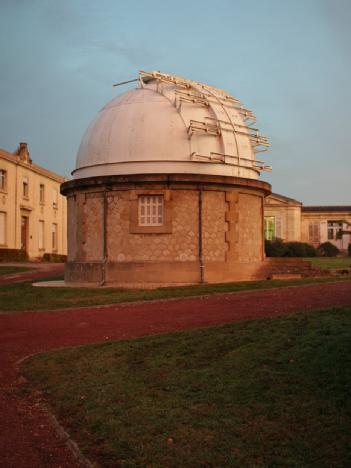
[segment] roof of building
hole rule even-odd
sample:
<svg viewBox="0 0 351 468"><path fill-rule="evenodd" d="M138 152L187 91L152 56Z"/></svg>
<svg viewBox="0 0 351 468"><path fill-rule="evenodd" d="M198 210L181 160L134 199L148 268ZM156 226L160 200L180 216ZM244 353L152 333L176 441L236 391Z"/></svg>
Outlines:
<svg viewBox="0 0 351 468"><path fill-rule="evenodd" d="M63 177L36 164L33 163L29 153L27 143L20 143L18 148L15 153L11 153L5 150L0 148L0 159L4 159L11 163L19 165L36 173L40 175L53 180L59 183L63 183L66 179Z"/></svg>
<svg viewBox="0 0 351 468"><path fill-rule="evenodd" d="M257 130L249 125L256 120L253 113L243 107L238 100L217 88L179 77L157 72L148 72L140 71L138 80L139 86L116 97L102 108L88 128L81 142L77 157L76 168L73 172L74 178L84 178L93 176L153 173L193 173L209 175L226 175L257 179L260 171L269 168L255 158L255 152L268 149L268 139L260 136Z"/></svg>
<svg viewBox="0 0 351 468"><path fill-rule="evenodd" d="M280 194L274 193L272 193L272 194L267 197L266 196L265 202L273 205L276 200L279 203L281 203L297 205L301 206L302 204L303 203L297 200Z"/></svg>
<svg viewBox="0 0 351 468"><path fill-rule="evenodd" d="M351 206L349 205L338 205L332 206L334 205L331 205L327 206L303 206L302 209L303 212L351 212Z"/></svg>

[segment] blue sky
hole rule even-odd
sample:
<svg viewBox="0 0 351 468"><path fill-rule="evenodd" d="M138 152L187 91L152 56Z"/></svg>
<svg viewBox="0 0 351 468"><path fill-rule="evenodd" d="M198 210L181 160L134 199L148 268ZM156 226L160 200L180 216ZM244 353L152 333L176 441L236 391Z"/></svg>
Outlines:
<svg viewBox="0 0 351 468"><path fill-rule="evenodd" d="M27 141L34 162L67 176L74 167L76 153L84 131L99 109L108 101L126 88L112 88L113 83L136 77L138 69L157 70L180 75L225 89L254 111L261 133L270 137L271 149L261 157L273 166L273 173L262 173L261 178L271 183L274 191L300 200L307 204L351 204L350 112L351 106L351 0L243 0L193 1L143 0L131 2L116 0L0 0L0 147L14 152L19 141Z"/></svg>

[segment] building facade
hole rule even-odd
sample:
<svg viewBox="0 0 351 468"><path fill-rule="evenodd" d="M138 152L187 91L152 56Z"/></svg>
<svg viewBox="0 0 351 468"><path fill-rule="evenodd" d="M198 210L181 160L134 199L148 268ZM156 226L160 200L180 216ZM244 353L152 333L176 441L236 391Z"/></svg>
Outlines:
<svg viewBox="0 0 351 468"><path fill-rule="evenodd" d="M351 206L302 206L301 213L301 241L309 243L316 247L321 243L329 241L341 250L339 251L346 252L351 241Z"/></svg>
<svg viewBox="0 0 351 468"><path fill-rule="evenodd" d="M287 241L298 241L305 242L317 247L322 243L329 241L338 247L341 252L346 252L351 241L351 206L305 206L297 200L273 193L265 199L264 214L265 238L271 240L277 238Z"/></svg>
<svg viewBox="0 0 351 468"><path fill-rule="evenodd" d="M20 143L16 153L11 153L0 149L0 248L19 249L25 250L31 259L41 258L46 253L67 254L67 218L66 199L60 195L60 184L64 182L64 178L33 163L26 143Z"/></svg>
<svg viewBox="0 0 351 468"><path fill-rule="evenodd" d="M269 240L276 238L284 239L286 241L291 241L300 239L301 233L301 209L302 203L294 199L273 193L265 199L264 212L264 220L265 238Z"/></svg>
<svg viewBox="0 0 351 468"><path fill-rule="evenodd" d="M101 110L91 124L82 139L72 180L65 182L60 191L68 198L68 259L65 272L65 282L133 286L181 284L229 281L259 277L264 260L263 215L264 198L271 192L270 184L258 180L261 170L266 168L261 161L256 160L255 152L267 148L268 141L249 125L254 119L252 112L244 108L238 100L217 88L182 78L156 72L139 72L139 87L116 97Z"/></svg>

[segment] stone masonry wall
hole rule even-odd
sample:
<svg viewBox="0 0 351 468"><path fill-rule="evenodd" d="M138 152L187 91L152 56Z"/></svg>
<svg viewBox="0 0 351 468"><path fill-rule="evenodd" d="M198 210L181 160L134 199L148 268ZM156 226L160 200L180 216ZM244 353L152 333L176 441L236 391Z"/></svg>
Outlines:
<svg viewBox="0 0 351 468"><path fill-rule="evenodd" d="M84 247L85 261L91 262L92 261L103 261L103 198L102 193L93 193L86 195L85 203L83 204L84 222L85 238Z"/></svg>
<svg viewBox="0 0 351 468"><path fill-rule="evenodd" d="M67 202L67 214L68 212L67 221L67 242L69 246L67 260L70 262L77 260L77 246L78 248L77 241L78 243L77 234L77 205L75 196L69 196Z"/></svg>
<svg viewBox="0 0 351 468"><path fill-rule="evenodd" d="M225 220L226 212L225 192L208 191L203 193L202 197L203 215L202 223L203 235L203 255L205 261L225 261L228 245L225 240L226 233L228 226Z"/></svg>
<svg viewBox="0 0 351 468"><path fill-rule="evenodd" d="M110 191L107 196L107 252L108 260L113 262L184 261L198 261L198 192L187 190L173 190L171 195L172 205L172 232L168 234L132 234L129 225L131 204L129 191ZM205 261L239 261L246 262L260 260L262 255L262 242L261 238L262 222L260 221L262 206L261 198L253 195L230 192L231 196L222 191L203 191L202 202L203 255ZM75 201L72 197L69 201L69 231L70 241L69 261L84 261L91 262L103 260L103 193L87 193Z"/></svg>
<svg viewBox="0 0 351 468"><path fill-rule="evenodd" d="M107 244L109 261L125 262L136 261L142 262L147 261L193 261L197 259L198 246L197 195L196 191L174 190L172 194L172 234L132 234L129 229L130 203L128 192L111 192L108 197L108 233Z"/></svg>
<svg viewBox="0 0 351 468"><path fill-rule="evenodd" d="M239 228L239 243L238 260L241 262L253 262L262 260L263 227L262 224L262 198L255 195L240 193L239 198L239 218L238 222Z"/></svg>
<svg viewBox="0 0 351 468"><path fill-rule="evenodd" d="M263 259L263 199L260 191L241 190L237 187L200 187L195 184L191 187L177 186L170 187L166 185L156 185L143 187L123 186L107 190L105 205L103 188L94 188L90 191L77 191L74 196L69 196L69 262L65 276L68 281L124 283L150 282L155 283L180 282L184 283L200 281L202 271L206 282L216 282L250 278L254 276L257 266ZM144 231L138 224L138 196L145 193L164 194L165 223L163 232L149 227ZM202 248L204 263L204 270L200 269L199 254L199 190L202 190ZM104 207L106 207L106 244L107 264L103 264L104 256Z"/></svg>

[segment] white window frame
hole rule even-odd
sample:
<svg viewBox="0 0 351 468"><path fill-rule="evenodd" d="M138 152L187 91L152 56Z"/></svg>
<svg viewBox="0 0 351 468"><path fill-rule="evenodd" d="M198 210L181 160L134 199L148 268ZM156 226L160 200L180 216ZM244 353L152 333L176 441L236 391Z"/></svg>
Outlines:
<svg viewBox="0 0 351 468"><path fill-rule="evenodd" d="M0 169L0 190L6 191L7 189L7 171L4 169Z"/></svg>
<svg viewBox="0 0 351 468"><path fill-rule="evenodd" d="M29 198L29 180L28 176L23 176L22 182L23 198Z"/></svg>
<svg viewBox="0 0 351 468"><path fill-rule="evenodd" d="M328 240L339 240L338 233L342 233L342 228L343 224L342 221L336 220L328 220L327 223L327 234Z"/></svg>
<svg viewBox="0 0 351 468"><path fill-rule="evenodd" d="M53 189L52 193L53 199L53 208L57 209L58 207L58 193L57 189Z"/></svg>
<svg viewBox="0 0 351 468"><path fill-rule="evenodd" d="M45 185L42 183L40 183L39 188L39 198L40 204L45 204Z"/></svg>
<svg viewBox="0 0 351 468"><path fill-rule="evenodd" d="M57 223L53 223L52 226L52 251L54 252L58 250L58 227Z"/></svg>
<svg viewBox="0 0 351 468"><path fill-rule="evenodd" d="M274 216L264 216L264 235L266 240L271 240L271 241L275 239L276 223L276 217Z"/></svg>
<svg viewBox="0 0 351 468"><path fill-rule="evenodd" d="M138 222L139 226L164 226L164 195L139 195L138 200Z"/></svg>

